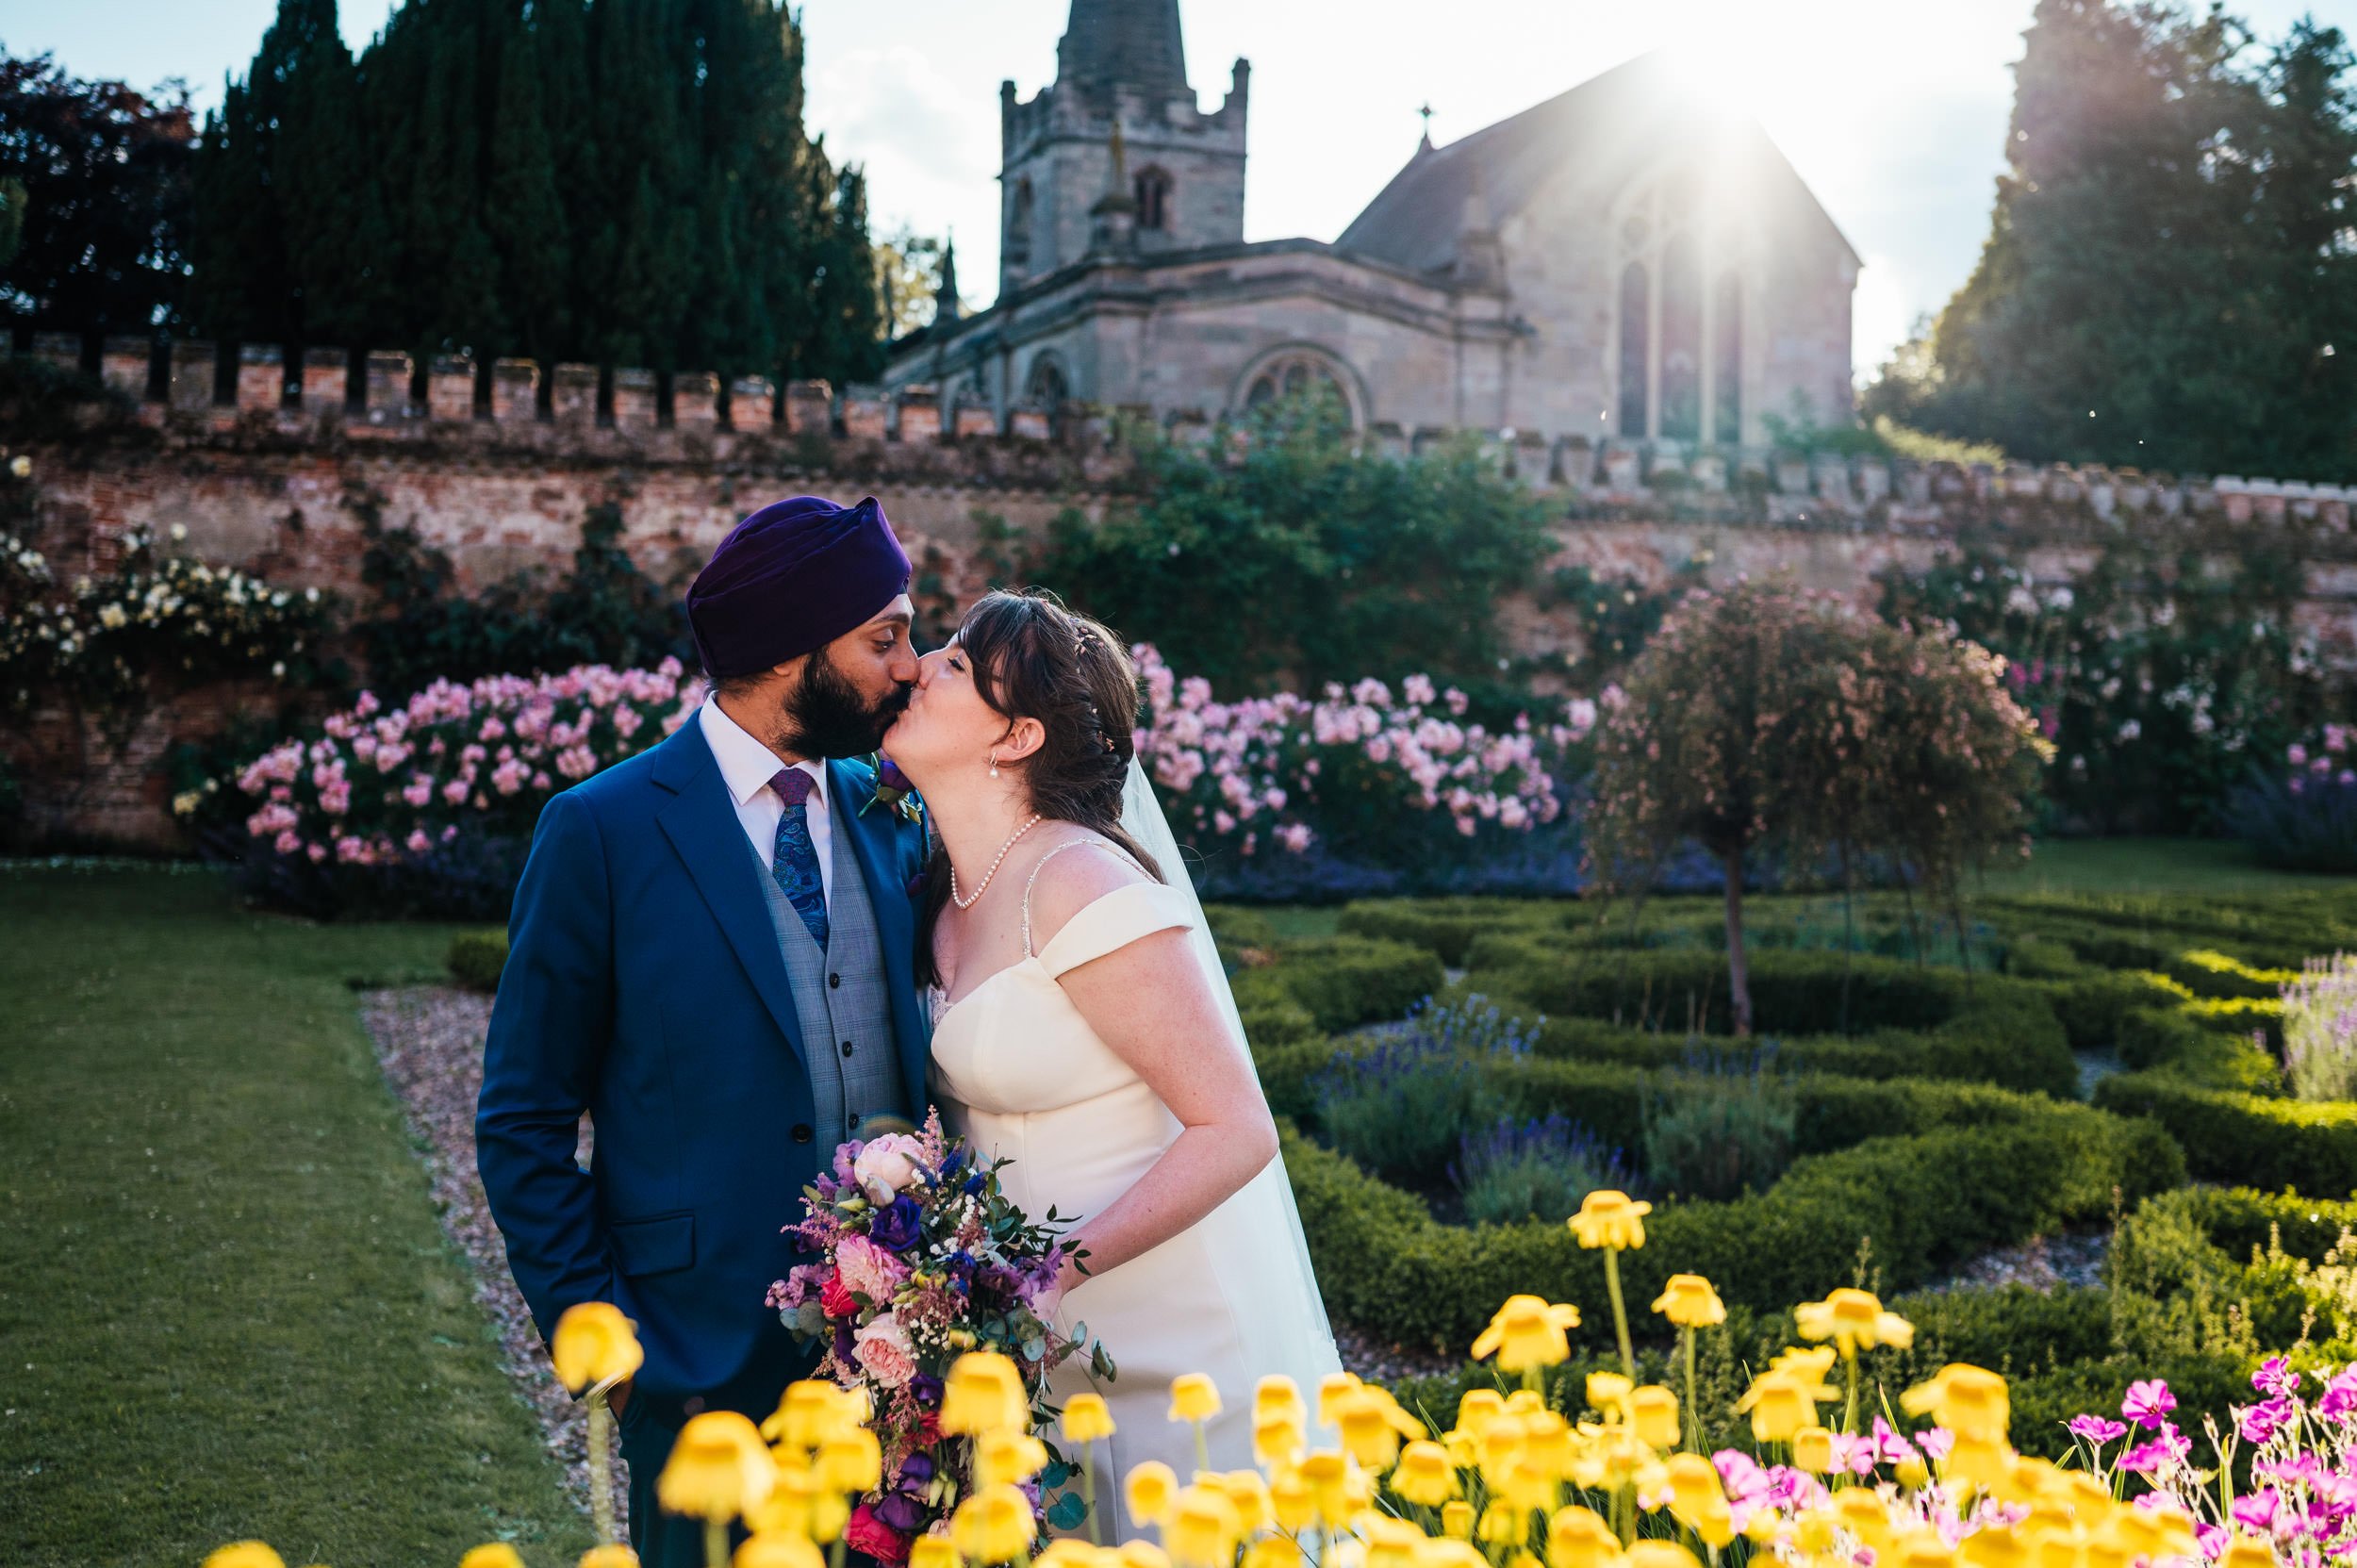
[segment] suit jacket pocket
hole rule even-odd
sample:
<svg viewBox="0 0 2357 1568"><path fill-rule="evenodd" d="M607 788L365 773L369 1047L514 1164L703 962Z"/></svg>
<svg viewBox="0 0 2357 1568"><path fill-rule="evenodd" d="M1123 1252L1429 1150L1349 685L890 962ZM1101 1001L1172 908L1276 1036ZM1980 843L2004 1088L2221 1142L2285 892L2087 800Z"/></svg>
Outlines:
<svg viewBox="0 0 2357 1568"><path fill-rule="evenodd" d="M619 1272L626 1277L649 1276L688 1268L695 1263L693 1213L684 1213L611 1223L608 1231Z"/></svg>

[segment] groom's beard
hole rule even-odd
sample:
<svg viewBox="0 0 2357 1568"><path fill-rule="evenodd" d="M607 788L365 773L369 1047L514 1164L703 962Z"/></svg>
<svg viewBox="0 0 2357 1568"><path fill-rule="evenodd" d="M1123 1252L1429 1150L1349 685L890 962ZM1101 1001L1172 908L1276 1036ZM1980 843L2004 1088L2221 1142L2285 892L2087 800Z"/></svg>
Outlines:
<svg viewBox="0 0 2357 1568"><path fill-rule="evenodd" d="M781 750L801 757L838 758L859 756L878 750L883 735L907 706L912 687L898 685L888 696L871 704L852 684L828 661L823 650L812 653L797 688L783 705L783 725L775 742Z"/></svg>

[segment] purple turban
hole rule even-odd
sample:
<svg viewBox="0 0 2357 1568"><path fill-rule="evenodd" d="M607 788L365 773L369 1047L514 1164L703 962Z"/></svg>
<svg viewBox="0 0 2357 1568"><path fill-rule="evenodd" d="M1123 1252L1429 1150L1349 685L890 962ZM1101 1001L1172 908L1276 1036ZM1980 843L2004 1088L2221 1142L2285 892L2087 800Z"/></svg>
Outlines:
<svg viewBox="0 0 2357 1568"><path fill-rule="evenodd" d="M704 673L715 682L753 674L821 648L869 620L908 588L912 564L873 496L848 509L816 496L798 496L765 506L745 519L724 538L687 591L690 627Z"/></svg>

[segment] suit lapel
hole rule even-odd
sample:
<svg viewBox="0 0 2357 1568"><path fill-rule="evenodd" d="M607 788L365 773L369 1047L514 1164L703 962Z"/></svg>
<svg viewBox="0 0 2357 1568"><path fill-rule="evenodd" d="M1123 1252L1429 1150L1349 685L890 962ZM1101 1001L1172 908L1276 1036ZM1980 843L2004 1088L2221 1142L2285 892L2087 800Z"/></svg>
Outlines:
<svg viewBox="0 0 2357 1568"><path fill-rule="evenodd" d="M674 797L657 810L657 819L737 956L751 982L798 1057L805 1059L784 962L733 801L697 717L692 717L664 745L653 778Z"/></svg>
<svg viewBox="0 0 2357 1568"><path fill-rule="evenodd" d="M915 916L897 850L894 812L884 807L862 812L875 789L873 779L840 760L829 762L830 794L840 807L837 822L848 823L848 835L866 887L879 935L903 1081L921 1120L925 1103L931 1032L915 993L914 957Z"/></svg>

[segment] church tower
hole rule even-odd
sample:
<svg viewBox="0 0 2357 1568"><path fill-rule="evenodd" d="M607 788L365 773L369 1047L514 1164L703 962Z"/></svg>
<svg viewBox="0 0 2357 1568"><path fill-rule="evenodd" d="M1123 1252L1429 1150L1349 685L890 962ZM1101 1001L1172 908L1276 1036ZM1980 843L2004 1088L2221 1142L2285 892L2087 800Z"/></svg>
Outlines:
<svg viewBox="0 0 2357 1568"><path fill-rule="evenodd" d="M1072 0L1067 28L1058 46L1058 78L1028 102L1018 102L1014 81L1001 83L1002 160L1001 296L1080 260L1093 251L1146 256L1242 241L1249 63L1236 60L1229 93L1216 112L1204 114L1187 79L1178 0ZM1103 217L1128 204L1128 220L1108 223Z"/></svg>

